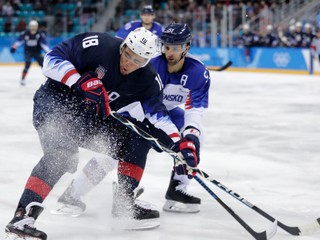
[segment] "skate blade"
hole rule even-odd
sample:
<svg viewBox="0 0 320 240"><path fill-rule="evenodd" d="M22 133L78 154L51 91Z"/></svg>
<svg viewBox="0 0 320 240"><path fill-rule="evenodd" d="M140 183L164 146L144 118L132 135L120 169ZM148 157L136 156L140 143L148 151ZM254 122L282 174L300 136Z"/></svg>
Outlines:
<svg viewBox="0 0 320 240"><path fill-rule="evenodd" d="M157 228L160 226L160 222L159 219L152 219L140 220L121 218L114 218L112 222L112 226L111 226L113 230L119 230L134 231L149 230Z"/></svg>
<svg viewBox="0 0 320 240"><path fill-rule="evenodd" d="M27 236L20 236L14 233L8 233L8 231L5 235L5 236L4 240L43 240L40 238L33 237Z"/></svg>
<svg viewBox="0 0 320 240"><path fill-rule="evenodd" d="M83 210L79 207L72 205L65 204L59 203L58 203L57 207L49 212L52 214L57 215L58 215L74 217L78 217L83 214Z"/></svg>
<svg viewBox="0 0 320 240"><path fill-rule="evenodd" d="M163 211L169 212L182 213L196 213L200 212L200 204L185 204L183 203L170 200L167 200L163 207Z"/></svg>

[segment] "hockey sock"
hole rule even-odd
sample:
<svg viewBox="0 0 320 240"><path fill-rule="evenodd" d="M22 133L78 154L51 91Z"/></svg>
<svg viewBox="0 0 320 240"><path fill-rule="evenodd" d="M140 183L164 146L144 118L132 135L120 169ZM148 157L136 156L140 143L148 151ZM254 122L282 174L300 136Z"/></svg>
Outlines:
<svg viewBox="0 0 320 240"><path fill-rule="evenodd" d="M30 176L27 181L25 188L21 197L19 201L18 208L22 207L25 208L29 203L33 202L37 202L42 203L52 189L53 188L41 179L37 177L33 176Z"/></svg>
<svg viewBox="0 0 320 240"><path fill-rule="evenodd" d="M26 79L25 78L27 74L27 71L25 69L22 73L22 79Z"/></svg>
<svg viewBox="0 0 320 240"><path fill-rule="evenodd" d="M108 173L114 169L117 164L117 161L111 158L105 156L100 158L94 157L88 162L82 170L77 176L74 180L71 195L76 198L80 198L80 197L85 195L101 182Z"/></svg>
<svg viewBox="0 0 320 240"><path fill-rule="evenodd" d="M120 161L118 167L118 174L119 188L123 188L127 193L131 193L136 188L137 188L142 177L144 169L134 164L122 161Z"/></svg>
<svg viewBox="0 0 320 240"><path fill-rule="evenodd" d="M85 195L95 187L88 178L86 174L82 171L76 176L72 184L72 188L70 193L73 198L80 199L80 197Z"/></svg>

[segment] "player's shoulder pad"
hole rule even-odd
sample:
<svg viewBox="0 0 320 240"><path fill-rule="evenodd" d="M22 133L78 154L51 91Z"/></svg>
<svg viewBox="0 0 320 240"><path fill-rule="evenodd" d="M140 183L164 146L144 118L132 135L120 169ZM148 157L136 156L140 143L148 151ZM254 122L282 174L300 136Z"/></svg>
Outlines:
<svg viewBox="0 0 320 240"><path fill-rule="evenodd" d="M191 75L195 78L199 80L197 81L200 85L204 83L202 82L208 82L206 81L210 80L210 74L204 63L192 55L188 53L186 56L186 60L185 63L187 66L188 71L190 75Z"/></svg>
<svg viewBox="0 0 320 240"><path fill-rule="evenodd" d="M153 58L150 60L151 65L152 65L155 70L156 71L157 71L155 66L160 62L161 62L162 58L163 60L162 54L159 54L157 55ZM165 58L164 60L166 61Z"/></svg>
<svg viewBox="0 0 320 240"><path fill-rule="evenodd" d="M203 65L204 69L205 67L204 63L195 56L193 54L187 53L186 58L188 58L195 62L198 62L197 66L198 65Z"/></svg>
<svg viewBox="0 0 320 240"><path fill-rule="evenodd" d="M160 22L154 21L153 22L154 24L162 28L163 28L162 24L158 23Z"/></svg>
<svg viewBox="0 0 320 240"><path fill-rule="evenodd" d="M133 30L141 25L141 21L137 20L133 20L129 22L124 25L124 28L126 31Z"/></svg>
<svg viewBox="0 0 320 240"><path fill-rule="evenodd" d="M25 30L21 32L19 36L23 36L27 34L28 30Z"/></svg>

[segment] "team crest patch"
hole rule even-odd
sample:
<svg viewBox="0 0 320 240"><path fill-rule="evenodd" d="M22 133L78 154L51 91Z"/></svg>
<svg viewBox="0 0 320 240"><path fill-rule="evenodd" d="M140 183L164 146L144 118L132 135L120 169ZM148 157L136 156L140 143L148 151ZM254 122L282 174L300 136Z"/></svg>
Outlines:
<svg viewBox="0 0 320 240"><path fill-rule="evenodd" d="M97 73L97 77L100 79L102 79L105 75L107 71L103 66L99 65L100 66L96 68L95 72Z"/></svg>

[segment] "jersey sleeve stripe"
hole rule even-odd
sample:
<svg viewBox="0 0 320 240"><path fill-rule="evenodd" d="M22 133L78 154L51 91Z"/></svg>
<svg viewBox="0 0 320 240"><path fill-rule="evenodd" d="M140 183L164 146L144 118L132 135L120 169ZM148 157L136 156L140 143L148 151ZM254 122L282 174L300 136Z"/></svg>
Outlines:
<svg viewBox="0 0 320 240"><path fill-rule="evenodd" d="M180 140L181 138L179 134L180 133L171 133L173 134L169 134L169 137L173 140L171 141L176 142Z"/></svg>
<svg viewBox="0 0 320 240"><path fill-rule="evenodd" d="M157 74L156 78L155 78L159 86L159 89L162 90L163 88L163 83L162 82L159 74Z"/></svg>
<svg viewBox="0 0 320 240"><path fill-rule="evenodd" d="M79 73L75 70L77 69L73 69L71 70L65 74L61 81L61 83L62 83L66 84L68 80L72 75L77 74Z"/></svg>
<svg viewBox="0 0 320 240"><path fill-rule="evenodd" d="M189 94L186 101L185 106L186 109L192 109L192 100L190 96L190 94Z"/></svg>

